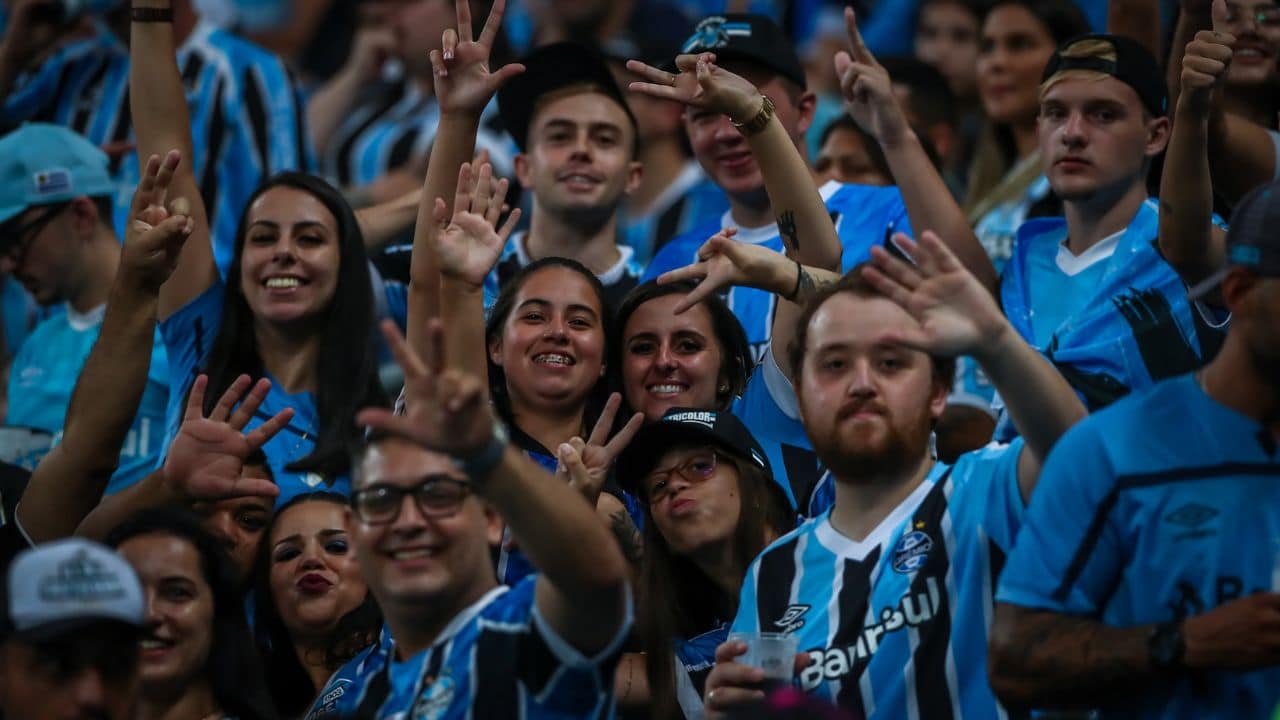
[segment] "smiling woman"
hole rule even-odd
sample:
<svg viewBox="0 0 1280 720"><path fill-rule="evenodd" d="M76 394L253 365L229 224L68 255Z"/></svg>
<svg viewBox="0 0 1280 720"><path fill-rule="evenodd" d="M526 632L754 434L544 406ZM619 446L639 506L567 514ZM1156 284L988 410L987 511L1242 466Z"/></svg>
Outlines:
<svg viewBox="0 0 1280 720"><path fill-rule="evenodd" d="M142 583L146 605L146 632L141 640L139 717L233 717L242 720L274 719L276 715L263 681L262 665L249 637L242 600L220 547L191 514L171 508L145 510L115 528L106 539L136 571Z"/></svg>

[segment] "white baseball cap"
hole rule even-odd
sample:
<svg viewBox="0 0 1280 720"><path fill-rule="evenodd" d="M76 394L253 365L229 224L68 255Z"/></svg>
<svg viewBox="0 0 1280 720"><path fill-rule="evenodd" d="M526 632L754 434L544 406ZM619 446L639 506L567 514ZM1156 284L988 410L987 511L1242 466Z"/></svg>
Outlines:
<svg viewBox="0 0 1280 720"><path fill-rule="evenodd" d="M140 628L144 626L145 610L142 586L132 567L110 548L81 538L70 538L40 545L22 552L11 562L6 579L5 608L8 634L23 640L48 640L85 626L102 622L116 622Z"/></svg>

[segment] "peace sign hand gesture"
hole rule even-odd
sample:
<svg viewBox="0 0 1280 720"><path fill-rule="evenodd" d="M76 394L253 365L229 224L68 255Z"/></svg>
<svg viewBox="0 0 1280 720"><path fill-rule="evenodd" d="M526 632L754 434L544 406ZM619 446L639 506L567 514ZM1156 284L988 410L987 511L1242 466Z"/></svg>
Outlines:
<svg viewBox="0 0 1280 720"><path fill-rule="evenodd" d="M254 496L273 498L280 492L271 480L243 477L243 463L253 451L260 448L286 426L294 412L290 407L285 409L249 432L242 432L265 398L272 384L266 379L259 380L238 407L233 407L252 382L247 374L239 376L224 393L208 417L202 413L208 377L200 374L192 385L182 425L169 449L163 468L163 476L171 491L185 503L220 500L233 497Z"/></svg>
<svg viewBox="0 0 1280 720"><path fill-rule="evenodd" d="M846 7L844 17L849 43L848 50L838 52L834 58L835 68L840 80L846 110L863 129L874 137L882 146L898 144L910 129L904 114L893 94L890 76L866 46L856 25L856 16L852 7Z"/></svg>
<svg viewBox="0 0 1280 720"><path fill-rule="evenodd" d="M643 414L635 413L621 430L610 439L609 434L622 400L620 393L612 393L598 419L588 440L584 442L581 437L574 437L557 448L558 464L555 475L577 490L595 507L613 461L632 440L644 422Z"/></svg>
<svg viewBox="0 0 1280 720"><path fill-rule="evenodd" d="M433 66L435 95L443 113L466 113L479 116L496 90L510 78L524 71L524 66L518 63L508 64L491 72L489 65L491 51L500 28L506 0L495 0L478 39L474 40L469 0L455 0L457 29L449 28L443 32L442 49L430 51L430 60Z"/></svg>
<svg viewBox="0 0 1280 720"><path fill-rule="evenodd" d="M715 64L715 55L710 53L680 55L675 59L678 72L674 74L651 66L637 60L627 60L626 68L644 78L646 82L631 82L629 90L659 98L677 101L689 106L711 110L722 114L739 123L748 121L760 111L763 101L761 93L751 82Z"/></svg>
<svg viewBox="0 0 1280 720"><path fill-rule="evenodd" d="M445 342L443 324L436 317L428 325L428 356L424 361L407 343L393 321L386 320L381 324L382 333L404 375L405 414L397 415L385 408L367 408L359 412L356 419L358 425L389 431L407 438L429 449L456 457L472 457L488 445L493 436L495 419L487 399L486 382L478 375L455 368L445 369Z"/></svg>
<svg viewBox="0 0 1280 720"><path fill-rule="evenodd" d="M478 173L473 172L472 163L464 163L459 170L452 218L446 219L447 208L443 198L436 198L433 213L439 229L437 235L441 273L478 287L482 285L487 275L499 258L507 240L522 214L519 208L512 210L504 224L499 229L497 223L505 207L503 203L508 187L508 179L499 179L494 183L490 164L486 162L478 165Z"/></svg>
<svg viewBox="0 0 1280 720"><path fill-rule="evenodd" d="M189 215L190 207L186 198L168 198L168 192L176 169L181 161L181 154L174 149L162 160L153 154L148 161L132 200L120 265L122 277L132 280L148 291L158 293L160 287L174 271L183 245L194 229L194 224Z"/></svg>

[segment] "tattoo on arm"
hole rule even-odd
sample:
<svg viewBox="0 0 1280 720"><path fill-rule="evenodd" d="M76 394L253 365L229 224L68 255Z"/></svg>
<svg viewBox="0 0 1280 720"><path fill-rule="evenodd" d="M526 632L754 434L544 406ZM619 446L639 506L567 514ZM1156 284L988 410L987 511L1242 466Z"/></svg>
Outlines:
<svg viewBox="0 0 1280 720"><path fill-rule="evenodd" d="M785 245L793 251L799 251L800 245L794 212L788 210L781 213L777 218L777 224L781 238L783 239Z"/></svg>
<svg viewBox="0 0 1280 720"><path fill-rule="evenodd" d="M992 669L998 693L1007 704L1043 707L1073 707L1102 704L1129 695L1152 679L1153 672L1149 664L1147 645L1150 627L1114 628L1087 618L1023 609L1009 610L1006 605L997 612L1013 614L1014 620L997 643L999 650L993 657Z"/></svg>
<svg viewBox="0 0 1280 720"><path fill-rule="evenodd" d="M628 563L638 565L643 554L643 543L640 532L628 514L623 509L610 514L610 529L617 540L624 556Z"/></svg>
<svg viewBox="0 0 1280 720"><path fill-rule="evenodd" d="M795 295L793 302L802 305L806 304L814 295L838 281L838 276L834 279L819 278L815 279L804 266L801 266Z"/></svg>

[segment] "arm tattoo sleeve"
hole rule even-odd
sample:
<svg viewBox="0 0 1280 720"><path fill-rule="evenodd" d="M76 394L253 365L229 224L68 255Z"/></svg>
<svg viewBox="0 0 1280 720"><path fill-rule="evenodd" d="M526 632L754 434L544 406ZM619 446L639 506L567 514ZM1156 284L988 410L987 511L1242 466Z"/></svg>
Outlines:
<svg viewBox="0 0 1280 720"><path fill-rule="evenodd" d="M640 532L628 514L623 509L610 514L610 529L618 542L624 557L628 562L634 565L639 565L643 552L643 544Z"/></svg>
<svg viewBox="0 0 1280 720"><path fill-rule="evenodd" d="M793 251L798 251L800 247L797 228L795 221L794 212L788 210L781 213L777 218L777 224L781 238L783 239L785 245Z"/></svg>

